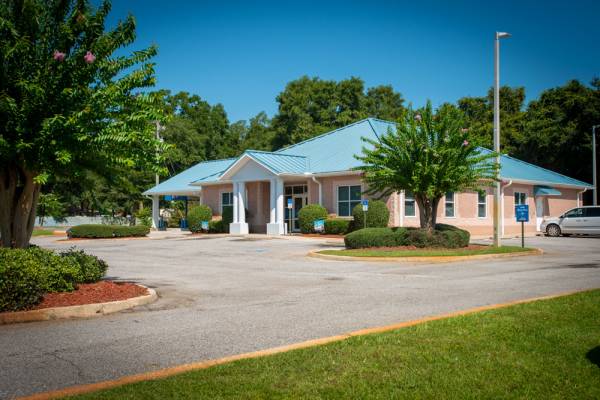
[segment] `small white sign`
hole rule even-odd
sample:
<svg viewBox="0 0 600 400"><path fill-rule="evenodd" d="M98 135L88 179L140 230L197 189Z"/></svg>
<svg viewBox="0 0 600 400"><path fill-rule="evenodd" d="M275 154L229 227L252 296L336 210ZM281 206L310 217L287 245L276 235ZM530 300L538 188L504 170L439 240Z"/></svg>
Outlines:
<svg viewBox="0 0 600 400"><path fill-rule="evenodd" d="M362 208L364 212L367 212L368 210L369 205L368 204L368 200L362 200Z"/></svg>

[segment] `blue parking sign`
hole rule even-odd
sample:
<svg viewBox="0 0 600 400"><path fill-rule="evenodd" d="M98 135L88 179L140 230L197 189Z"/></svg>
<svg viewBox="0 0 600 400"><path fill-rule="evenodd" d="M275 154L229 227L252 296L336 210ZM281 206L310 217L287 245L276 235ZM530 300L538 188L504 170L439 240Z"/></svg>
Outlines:
<svg viewBox="0 0 600 400"><path fill-rule="evenodd" d="M368 211L369 201L365 199L361 201L362 205L362 208L364 212Z"/></svg>
<svg viewBox="0 0 600 400"><path fill-rule="evenodd" d="M529 220L529 206L525 204L521 204L519 205L515 205L515 213L516 221L519 222L528 222Z"/></svg>

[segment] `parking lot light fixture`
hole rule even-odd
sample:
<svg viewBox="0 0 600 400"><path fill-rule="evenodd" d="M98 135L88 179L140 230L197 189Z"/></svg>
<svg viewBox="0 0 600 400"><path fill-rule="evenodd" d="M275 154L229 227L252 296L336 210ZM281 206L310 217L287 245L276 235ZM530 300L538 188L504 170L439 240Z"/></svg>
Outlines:
<svg viewBox="0 0 600 400"><path fill-rule="evenodd" d="M598 193L597 176L597 172L596 149L596 128L600 127L600 125L594 125L592 128L592 137L593 167L593 205L596 206L598 205Z"/></svg>

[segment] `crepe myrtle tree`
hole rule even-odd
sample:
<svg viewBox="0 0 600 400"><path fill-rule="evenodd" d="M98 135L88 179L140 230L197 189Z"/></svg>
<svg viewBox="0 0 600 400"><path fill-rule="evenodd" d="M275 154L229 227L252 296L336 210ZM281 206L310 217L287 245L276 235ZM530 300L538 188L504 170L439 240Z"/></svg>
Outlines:
<svg viewBox="0 0 600 400"><path fill-rule="evenodd" d="M112 4L105 0L96 8L87 0L5 0L0 3L0 234L2 247L28 247L33 227L40 186L52 175L68 175L84 169L101 172L113 167L143 167L160 172L159 162L165 146L155 139L153 122L164 119L163 113L152 95L140 93L139 89L154 86L154 65L148 61L156 54L156 48L152 47L126 55L115 55L115 50L131 44L135 38L135 20L131 15L108 30L104 28Z"/></svg>
<svg viewBox="0 0 600 400"><path fill-rule="evenodd" d="M464 119L461 111L450 105L443 105L434 113L430 101L422 110L416 111L409 109L395 130L391 129L377 140L363 139L369 146L363 146L362 155L355 156L363 163L357 169L363 171L365 181L368 185L367 193L381 197L403 190L412 192L419 208L420 226L430 232L435 228L438 204L447 192L458 192L468 190L479 190L484 186L488 186L497 178L497 169L493 159L496 154L474 146L471 142L468 129L464 128Z"/></svg>

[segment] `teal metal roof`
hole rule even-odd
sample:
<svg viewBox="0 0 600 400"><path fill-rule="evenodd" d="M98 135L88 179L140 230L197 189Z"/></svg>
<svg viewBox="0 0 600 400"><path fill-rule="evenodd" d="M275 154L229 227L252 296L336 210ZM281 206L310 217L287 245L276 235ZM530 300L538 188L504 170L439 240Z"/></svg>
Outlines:
<svg viewBox="0 0 600 400"><path fill-rule="evenodd" d="M554 188L547 186L534 186L534 196L544 196L561 195L561 192Z"/></svg>
<svg viewBox="0 0 600 400"><path fill-rule="evenodd" d="M199 190L198 186L191 186L190 183L194 181L213 181L236 160L234 159L223 159L219 160L201 162L157 185L143 193L144 195L165 194L176 194L190 192L196 192Z"/></svg>
<svg viewBox="0 0 600 400"><path fill-rule="evenodd" d="M283 154L271 152L251 150L247 150L240 157L247 155L273 172L277 174L285 173L290 174L302 174L308 171L309 165L307 157L301 155L289 154Z"/></svg>
<svg viewBox="0 0 600 400"><path fill-rule="evenodd" d="M359 155L365 143L360 138L376 140L390 131L396 129L395 123L372 118L368 118L346 126L317 136L297 144L286 147L274 152L247 150L239 158L210 161L198 164L149 190L143 194L161 194L176 193L197 190L197 183L218 181L222 174L238 160L245 155L277 174L301 174L308 173L319 174L348 171L362 164L353 155ZM592 185L506 155L501 155L501 179L524 181L540 185L565 185L592 189ZM481 148L481 152L490 152L490 150ZM189 186L193 182L196 186Z"/></svg>

